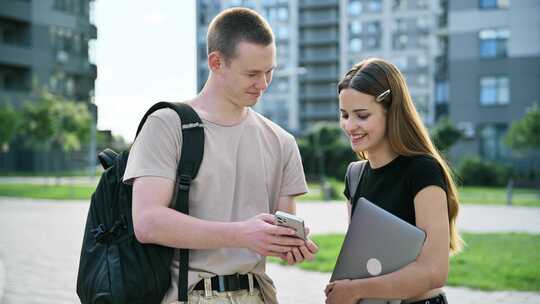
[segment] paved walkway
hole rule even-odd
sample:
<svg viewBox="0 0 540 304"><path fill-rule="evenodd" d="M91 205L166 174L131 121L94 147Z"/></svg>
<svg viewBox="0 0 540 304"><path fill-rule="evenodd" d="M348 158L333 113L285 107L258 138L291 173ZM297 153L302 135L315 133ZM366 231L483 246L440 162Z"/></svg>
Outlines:
<svg viewBox="0 0 540 304"><path fill-rule="evenodd" d="M27 303L32 304L48 304L79 303L75 293L76 279L81 242L88 205L86 202L60 202L40 200L0 198L0 303L5 304ZM303 271L296 268L269 264L268 271L275 281L279 292L278 296L281 303L296 303L301 304L324 303L322 291L329 278L329 274ZM341 205L315 204L299 204L298 212L312 227L314 233L338 232L344 230L346 219L346 209ZM489 293L461 288L447 288L450 303L495 303L499 304L522 303L528 304L540 303L540 293L508 292ZM463 210L464 226L469 226L471 232L477 228L482 231L489 226L492 231L502 228L496 220L487 219L482 223L485 216L475 216L474 213L496 215L496 209L466 206ZM525 214L504 209L498 211L503 213L505 221L525 224L532 217L536 222L540 213L540 208L527 208ZM540 232L537 226L532 225L528 230ZM474 218L474 224L466 222ZM341 223L338 218L345 218Z"/></svg>

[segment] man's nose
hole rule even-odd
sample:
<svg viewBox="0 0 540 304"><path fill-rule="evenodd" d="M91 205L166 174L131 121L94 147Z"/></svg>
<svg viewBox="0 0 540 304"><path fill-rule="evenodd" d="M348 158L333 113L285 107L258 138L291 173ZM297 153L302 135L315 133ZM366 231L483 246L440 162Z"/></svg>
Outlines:
<svg viewBox="0 0 540 304"><path fill-rule="evenodd" d="M265 74L263 74L261 78L260 76L256 84L256 86L259 90L263 91L266 90L269 84L269 80Z"/></svg>

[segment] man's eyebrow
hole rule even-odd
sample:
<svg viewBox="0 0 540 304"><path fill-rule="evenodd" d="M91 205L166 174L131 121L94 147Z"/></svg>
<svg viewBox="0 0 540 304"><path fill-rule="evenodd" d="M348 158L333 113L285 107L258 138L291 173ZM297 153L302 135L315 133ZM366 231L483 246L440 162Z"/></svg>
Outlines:
<svg viewBox="0 0 540 304"><path fill-rule="evenodd" d="M264 71L258 70L248 70L247 73L259 73ZM277 68L276 67L275 65L273 66L268 70L265 72L269 72Z"/></svg>

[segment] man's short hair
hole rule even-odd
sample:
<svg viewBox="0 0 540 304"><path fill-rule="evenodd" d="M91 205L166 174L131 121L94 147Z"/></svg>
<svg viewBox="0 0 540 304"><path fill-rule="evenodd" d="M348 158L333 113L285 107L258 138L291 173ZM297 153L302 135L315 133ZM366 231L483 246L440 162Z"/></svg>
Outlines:
<svg viewBox="0 0 540 304"><path fill-rule="evenodd" d="M222 54L226 62L236 57L236 46L243 41L266 46L274 42L274 36L271 28L264 18L252 9L237 7L224 10L215 17L210 24L207 36L207 55L217 50Z"/></svg>

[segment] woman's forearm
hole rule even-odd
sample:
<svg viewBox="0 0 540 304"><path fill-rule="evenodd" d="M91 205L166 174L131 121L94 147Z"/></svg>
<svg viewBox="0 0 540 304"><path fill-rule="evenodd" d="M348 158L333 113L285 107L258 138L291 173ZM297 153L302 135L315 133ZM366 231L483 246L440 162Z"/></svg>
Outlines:
<svg viewBox="0 0 540 304"><path fill-rule="evenodd" d="M380 298L393 299L407 299L412 298L433 289L443 287L446 282L448 269L439 269L416 261L395 272L373 278L354 280L353 282L355 293L358 299Z"/></svg>

